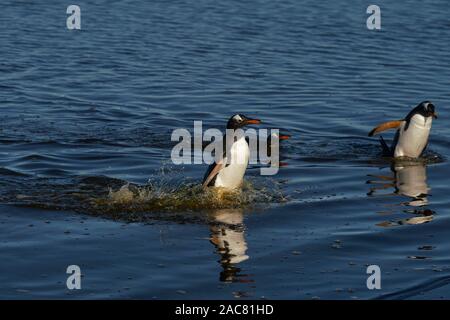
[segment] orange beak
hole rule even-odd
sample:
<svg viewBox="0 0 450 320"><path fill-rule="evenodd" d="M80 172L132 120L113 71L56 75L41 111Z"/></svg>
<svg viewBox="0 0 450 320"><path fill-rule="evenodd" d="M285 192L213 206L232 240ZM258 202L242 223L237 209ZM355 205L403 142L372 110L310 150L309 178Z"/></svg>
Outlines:
<svg viewBox="0 0 450 320"><path fill-rule="evenodd" d="M280 134L279 136L279 140L287 140L292 136L288 135L284 135Z"/></svg>
<svg viewBox="0 0 450 320"><path fill-rule="evenodd" d="M245 123L248 124L260 124L261 122L261 120L257 119L249 119L245 120Z"/></svg>

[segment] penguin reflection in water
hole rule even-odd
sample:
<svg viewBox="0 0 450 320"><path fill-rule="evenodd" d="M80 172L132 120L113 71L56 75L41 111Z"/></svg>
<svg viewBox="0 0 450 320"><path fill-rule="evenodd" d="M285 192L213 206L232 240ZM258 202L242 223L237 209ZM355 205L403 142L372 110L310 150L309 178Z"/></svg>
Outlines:
<svg viewBox="0 0 450 320"><path fill-rule="evenodd" d="M400 157L416 158L420 157L427 146L433 119L437 118L434 105L429 101L424 101L414 108L403 120L391 121L380 124L369 133L369 137L389 129L398 129L390 148L381 136L380 138L380 142L382 146L384 156L397 158Z"/></svg>
<svg viewBox="0 0 450 320"><path fill-rule="evenodd" d="M223 270L220 273L220 281L225 282L254 282L245 274L241 274L241 268L238 267L239 263L246 261L249 257L246 253L248 248L245 238L245 227L243 223L244 218L242 209L220 209L209 214L210 224L210 241L216 248L216 250L220 257L219 262Z"/></svg>
<svg viewBox="0 0 450 320"><path fill-rule="evenodd" d="M369 196L374 195L380 191L392 188L395 190L392 193L384 194L386 196L405 196L411 200L401 203L393 204L392 207L395 207L399 205L404 206L414 207L414 210L405 210L406 213L414 214L414 217L395 221L386 221L377 225L387 227L399 225L403 225L420 224L432 221L434 212L426 208L420 208L428 205L428 198L430 189L427 182L426 164L418 162L410 163L403 161L395 161L391 168L394 176L373 175L373 177L379 180L369 180L368 183L372 185L368 194Z"/></svg>

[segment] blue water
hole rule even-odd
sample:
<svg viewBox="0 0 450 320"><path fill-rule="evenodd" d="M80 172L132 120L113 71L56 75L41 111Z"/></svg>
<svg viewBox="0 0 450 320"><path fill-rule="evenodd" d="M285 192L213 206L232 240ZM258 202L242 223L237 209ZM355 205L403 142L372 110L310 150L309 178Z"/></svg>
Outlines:
<svg viewBox="0 0 450 320"><path fill-rule="evenodd" d="M111 1L75 1L81 7L81 31L66 29L66 4L56 1L3 0L0 21L0 299L70 298L75 299L121 298L174 299L212 298L217 299L294 299L449 298L450 267L448 178L449 134L450 25L448 3L442 0L399 3L376 1L381 9L381 31L370 31L366 27L368 1L234 1L153 1L135 0ZM203 120L205 128L222 128L228 118L237 112L262 119L264 128L279 128L292 136L282 146L282 156L287 164L273 177L260 176L258 166L250 167L245 178L254 189L247 191L244 204L214 208L199 195L190 194L200 182L207 165L174 166L170 161L172 131L177 128L193 129L193 120ZM390 161L381 158L379 142L366 134L381 121L401 119L422 100L432 100L440 116L434 123L425 161L397 167L397 176L392 171ZM160 192L143 202L112 203L111 194L129 183L141 186L149 183ZM81 291L66 289L66 267L73 264L79 265L83 274ZM366 267L375 264L382 270L382 290L366 289ZM411 199L411 190L422 189L428 194L426 201Z"/></svg>

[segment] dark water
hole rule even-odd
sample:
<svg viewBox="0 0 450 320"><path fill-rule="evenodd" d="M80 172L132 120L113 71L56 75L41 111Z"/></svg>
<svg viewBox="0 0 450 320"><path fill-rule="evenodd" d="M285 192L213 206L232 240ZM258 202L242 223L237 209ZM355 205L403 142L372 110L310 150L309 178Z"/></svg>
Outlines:
<svg viewBox="0 0 450 320"><path fill-rule="evenodd" d="M94 1L76 1L81 8L82 31L66 30L66 6L59 1L3 1L0 16L0 298L218 298L361 299L372 298L449 298L450 269L448 177L449 120L450 38L449 8L447 1L410 1L406 4L378 1L382 16L382 31L368 31L366 25L368 1L245 1ZM197 187L207 165L174 166L170 161L172 129L193 127L193 120L203 120L205 127L223 127L227 118L236 111L263 119L265 127L279 128L293 136L282 147L285 165L275 177L260 176L258 165L248 168L246 188L237 199L218 202ZM413 163L396 163L394 174L389 161L381 158L379 144L366 133L381 120L402 118L415 105L426 98L433 101L440 116L435 123L425 160ZM81 291L66 290L66 267L73 264L79 265L83 274ZM367 290L367 265L379 265L382 272L382 290Z"/></svg>

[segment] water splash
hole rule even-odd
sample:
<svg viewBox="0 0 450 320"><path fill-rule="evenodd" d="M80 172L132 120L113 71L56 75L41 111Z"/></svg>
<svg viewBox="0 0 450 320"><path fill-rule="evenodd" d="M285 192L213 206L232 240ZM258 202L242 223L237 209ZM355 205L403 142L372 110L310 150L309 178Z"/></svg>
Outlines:
<svg viewBox="0 0 450 320"><path fill-rule="evenodd" d="M165 212L205 211L209 210L235 208L243 208L257 206L263 203L278 202L286 201L286 198L276 184L259 184L254 181L246 180L242 190L231 191L220 188L212 188L204 189L197 183L190 183L184 182L177 185L172 185L158 182L150 183L144 186L140 186L132 185L127 183L116 190L110 189L106 197L95 199L95 204L94 209L99 209L105 212L128 212L132 213Z"/></svg>
<svg viewBox="0 0 450 320"><path fill-rule="evenodd" d="M271 203L279 203L287 200L282 191L280 183L274 180L251 177L245 181L242 190L231 192L217 188L211 188L204 190L198 182L187 178L180 179L176 183L166 167L163 172L144 185L136 185L123 180L110 178L105 176L79 177L71 179L48 179L25 175L13 175L9 172L7 179L3 179L0 188L0 201L5 204L54 210L65 210L109 218L130 221L147 221L153 219L192 221L208 219L205 212L218 209L260 207L264 204Z"/></svg>

